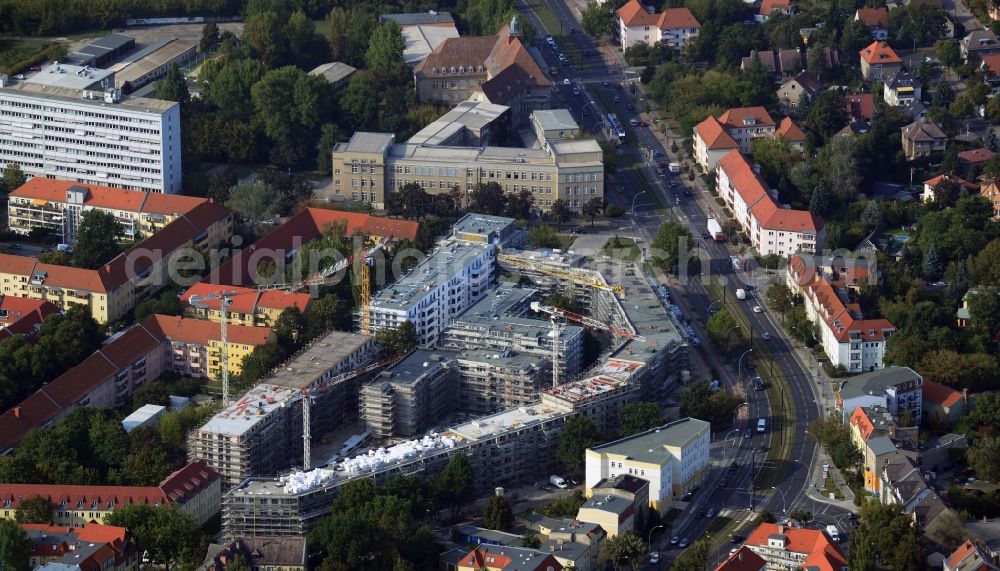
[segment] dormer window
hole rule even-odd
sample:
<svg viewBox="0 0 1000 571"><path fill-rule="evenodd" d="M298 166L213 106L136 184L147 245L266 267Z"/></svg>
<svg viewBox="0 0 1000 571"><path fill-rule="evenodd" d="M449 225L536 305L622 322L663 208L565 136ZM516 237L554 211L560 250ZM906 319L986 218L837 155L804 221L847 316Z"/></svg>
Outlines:
<svg viewBox="0 0 1000 571"><path fill-rule="evenodd" d="M456 73L456 68L453 66L451 66L450 71L452 74Z"/></svg>
<svg viewBox="0 0 1000 571"><path fill-rule="evenodd" d="M438 68L436 67L432 67L432 74L435 74L435 76L438 72Z"/></svg>
<svg viewBox="0 0 1000 571"><path fill-rule="evenodd" d="M752 126L756 124L756 119L753 117L745 117L743 121L745 126Z"/></svg>

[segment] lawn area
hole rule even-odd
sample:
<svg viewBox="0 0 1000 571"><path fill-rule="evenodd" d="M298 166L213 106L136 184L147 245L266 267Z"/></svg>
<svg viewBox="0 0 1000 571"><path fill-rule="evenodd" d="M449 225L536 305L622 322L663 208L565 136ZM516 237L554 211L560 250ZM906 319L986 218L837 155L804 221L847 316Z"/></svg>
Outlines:
<svg viewBox="0 0 1000 571"><path fill-rule="evenodd" d="M843 493L841 491L836 485L831 477L827 477L824 482L824 486L822 491L824 496L829 497L829 493L834 493L835 499L841 500L844 499Z"/></svg>
<svg viewBox="0 0 1000 571"><path fill-rule="evenodd" d="M640 254L640 250L635 241L629 238L624 238L616 236L608 240L601 249L600 253L615 259L622 259L628 261L632 261L637 260Z"/></svg>
<svg viewBox="0 0 1000 571"><path fill-rule="evenodd" d="M538 17L545 29L536 31L543 35L551 35L560 40L565 31L562 29L561 22L543 0L525 0L525 5ZM558 42L562 46L563 42Z"/></svg>
<svg viewBox="0 0 1000 571"><path fill-rule="evenodd" d="M58 43L44 39L18 39L0 38L0 72L10 74L20 73L23 69L42 63L38 61L31 61L35 56L50 48L57 47Z"/></svg>

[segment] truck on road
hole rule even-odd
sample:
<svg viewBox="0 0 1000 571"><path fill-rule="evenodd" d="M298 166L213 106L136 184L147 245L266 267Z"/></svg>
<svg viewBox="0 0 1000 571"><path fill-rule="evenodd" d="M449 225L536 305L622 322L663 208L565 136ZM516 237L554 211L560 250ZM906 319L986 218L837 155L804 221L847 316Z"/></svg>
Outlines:
<svg viewBox="0 0 1000 571"><path fill-rule="evenodd" d="M709 217L707 220L707 230L714 240L719 241L724 241L726 238L719 223L715 218Z"/></svg>
<svg viewBox="0 0 1000 571"><path fill-rule="evenodd" d="M674 173L680 173L681 169L680 168L680 164L675 162L671 162L670 164L669 162L669 172Z"/></svg>
<svg viewBox="0 0 1000 571"><path fill-rule="evenodd" d="M741 288L736 290L736 295L739 300L743 300L747 299L746 291L745 290Z"/></svg>

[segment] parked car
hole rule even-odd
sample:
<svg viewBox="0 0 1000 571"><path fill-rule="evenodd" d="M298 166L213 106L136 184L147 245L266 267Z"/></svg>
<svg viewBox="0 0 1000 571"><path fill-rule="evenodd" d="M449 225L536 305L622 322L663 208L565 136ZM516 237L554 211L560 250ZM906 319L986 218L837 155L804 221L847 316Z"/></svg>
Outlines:
<svg viewBox="0 0 1000 571"><path fill-rule="evenodd" d="M759 305L755 305L754 307L753 305L752 311L755 313L762 313L762 309Z"/></svg>
<svg viewBox="0 0 1000 571"><path fill-rule="evenodd" d="M563 83L563 84L568 86L572 84L571 80L568 78L564 78Z"/></svg>
<svg viewBox="0 0 1000 571"><path fill-rule="evenodd" d="M671 545L677 545L680 540L679 536L675 535L671 537L670 542Z"/></svg>
<svg viewBox="0 0 1000 571"><path fill-rule="evenodd" d="M762 335L762 339L767 340L771 339L770 338L770 334L767 332L763 332Z"/></svg>
<svg viewBox="0 0 1000 571"><path fill-rule="evenodd" d="M709 508L707 512L706 511L706 516L708 519L712 519L716 516L717 512L714 508Z"/></svg>
<svg viewBox="0 0 1000 571"><path fill-rule="evenodd" d="M689 540L686 538L682 538L678 544L678 547L682 549L686 548L689 544Z"/></svg>
<svg viewBox="0 0 1000 571"><path fill-rule="evenodd" d="M650 556L650 563L654 564L659 563L660 559L660 557L659 552L652 552Z"/></svg>

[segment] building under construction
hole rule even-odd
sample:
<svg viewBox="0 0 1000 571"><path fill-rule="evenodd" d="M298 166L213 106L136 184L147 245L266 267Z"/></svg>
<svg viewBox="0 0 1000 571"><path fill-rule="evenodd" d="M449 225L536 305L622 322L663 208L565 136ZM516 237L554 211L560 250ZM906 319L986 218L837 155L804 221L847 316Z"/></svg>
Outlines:
<svg viewBox="0 0 1000 571"><path fill-rule="evenodd" d="M532 355L551 359L553 352L553 342L552 327L549 320L529 317L530 302L538 297L539 290L504 284L491 290L483 299L452 320L442 335L442 346L447 349L463 351L473 349L496 353L510 350L517 354ZM563 325L559 336L560 376L563 381L580 374L583 364L583 328L575 325Z"/></svg>
<svg viewBox="0 0 1000 571"><path fill-rule="evenodd" d="M301 465L303 453L302 400L308 390L316 414L311 415L311 434L318 435L337 427L357 411L357 378L337 383L337 376L359 369L373 360L375 351L373 338L345 332L331 332L306 346L281 366L275 369L267 379L188 435L188 461L203 459L221 474L223 489L235 486L251 475L273 475L294 465Z"/></svg>
<svg viewBox="0 0 1000 571"><path fill-rule="evenodd" d="M455 353L449 351L416 349L390 368L383 371L361 388L359 397L361 420L376 438L411 437L424 432L452 412L458 371L454 364Z"/></svg>
<svg viewBox="0 0 1000 571"><path fill-rule="evenodd" d="M506 349L502 351L474 350L463 351L456 359L458 371L457 389L455 393L455 410L473 414L493 414L507 409L531 405L538 401L540 391L551 385L551 363L549 358L538 354L522 353Z"/></svg>

